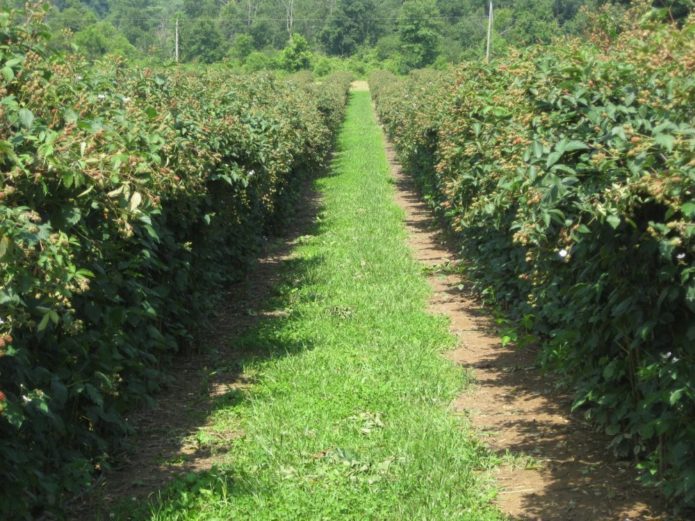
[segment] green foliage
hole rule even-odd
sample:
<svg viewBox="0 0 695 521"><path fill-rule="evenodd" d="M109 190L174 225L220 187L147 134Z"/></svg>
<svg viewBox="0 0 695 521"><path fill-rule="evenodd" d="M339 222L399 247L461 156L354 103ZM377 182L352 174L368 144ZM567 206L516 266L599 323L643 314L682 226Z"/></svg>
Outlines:
<svg viewBox="0 0 695 521"><path fill-rule="evenodd" d="M398 29L404 64L407 69L421 68L433 63L437 57L441 28L440 15L434 0L409 0L404 3L398 22Z"/></svg>
<svg viewBox="0 0 695 521"><path fill-rule="evenodd" d="M129 429L122 415L136 403L147 402L162 383L167 363L175 353L187 349L199 328L215 310L221 288L240 276L263 236L290 207L298 177L326 165L334 131L342 114L350 78L328 78L320 89L312 83L283 82L268 74L238 77L217 69L193 73L126 67L116 58L89 68L74 55L66 58L46 53L42 12L0 12L0 169L0 381L0 518L27 520L58 509L66 494L84 490L96 468L105 466Z"/></svg>
<svg viewBox="0 0 695 521"><path fill-rule="evenodd" d="M244 61L243 70L247 72L254 72L277 69L278 67L277 53L269 52L264 52L254 51L248 55Z"/></svg>
<svg viewBox="0 0 695 521"><path fill-rule="evenodd" d="M433 63L440 52L448 62L459 62L463 57L480 58L484 52L487 1L481 0L384 0L304 0L293 2L294 32L303 36L313 51L321 50L332 56L355 56L374 46L376 41L385 40L379 49L380 59L392 68L404 71ZM186 61L207 63L225 59L231 43L240 35L251 36L255 51L280 50L287 44L288 12L280 1L254 0L234 1L200 0L52 0L56 8L51 17L51 27L57 30L64 28L77 32L93 27L97 20L109 22L143 55L154 63L171 60L174 46L175 20L180 22L182 56ZM539 42L548 43L554 36L579 33L598 9L620 13L626 3L602 0L496 0L495 53L502 56L510 46L523 46ZM693 0L653 0L662 10L662 17L681 22L691 9ZM64 46L59 35L57 46ZM17 6L23 3L19 0L13 0Z"/></svg>
<svg viewBox="0 0 695 521"><path fill-rule="evenodd" d="M114 0L111 5L111 12L108 20L127 38L130 43L142 50L148 50L155 42L156 29L163 12L162 6L155 0Z"/></svg>
<svg viewBox="0 0 695 521"><path fill-rule="evenodd" d="M376 7L372 0L339 0L333 12L320 35L321 41L328 54L343 56L354 54L359 46L373 44L378 30L374 15Z"/></svg>
<svg viewBox="0 0 695 521"><path fill-rule="evenodd" d="M88 57L93 59L101 57L108 54L113 54L124 57L132 56L137 53L136 49L113 25L106 21L102 21L88 26L75 34L74 42L78 47L79 51L83 53Z"/></svg>
<svg viewBox="0 0 695 521"><path fill-rule="evenodd" d="M660 486L667 496L683 504L695 504L695 143L695 61L695 19L684 20L681 28L654 22L653 12L636 23L641 11L619 21L625 26L614 41L601 31L588 37L599 45L576 41L547 48L536 47L489 65L469 62L453 73L420 72L403 81L383 72L371 78L379 112L409 170L414 172L434 205L460 235L469 270L481 294L506 309L512 317L525 319L527 329L544 339L543 362L566 377L576 390L576 407L613 437L612 447L619 455L639 457L646 481Z"/></svg>
<svg viewBox="0 0 695 521"><path fill-rule="evenodd" d="M185 60L190 61L198 61L204 63L212 63L220 60L224 54L224 49L221 35L218 30L215 24L207 20L195 20L186 31L182 32L181 44L184 51L183 55Z"/></svg>
<svg viewBox="0 0 695 521"><path fill-rule="evenodd" d="M54 14L51 18L51 24L55 26L67 29L74 33L86 28L86 27L97 23L97 15L90 9L77 0L71 0L62 10Z"/></svg>
<svg viewBox="0 0 695 521"><path fill-rule="evenodd" d="M279 64L282 69L290 72L294 72L302 70L310 69L311 65L311 60L312 54L309 48L307 40L301 34L293 34L289 40L287 45L280 54L279 60Z"/></svg>
<svg viewBox="0 0 695 521"><path fill-rule="evenodd" d="M229 55L243 63L254 50L253 40L249 34L239 34L234 40L234 42L229 51Z"/></svg>

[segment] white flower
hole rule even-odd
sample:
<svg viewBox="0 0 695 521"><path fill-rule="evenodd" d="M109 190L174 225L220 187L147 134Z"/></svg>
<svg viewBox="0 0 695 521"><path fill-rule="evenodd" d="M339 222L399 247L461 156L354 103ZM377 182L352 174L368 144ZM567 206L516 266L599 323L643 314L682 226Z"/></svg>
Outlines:
<svg viewBox="0 0 695 521"><path fill-rule="evenodd" d="M686 255L684 254L686 253L680 253L675 257L680 260L684 259Z"/></svg>
<svg viewBox="0 0 695 521"><path fill-rule="evenodd" d="M559 252L559 256L562 258L566 258L569 254L569 252L565 249L561 249Z"/></svg>
<svg viewBox="0 0 695 521"><path fill-rule="evenodd" d="M102 100L106 99L106 95L104 94L100 94L96 97L100 100Z"/></svg>

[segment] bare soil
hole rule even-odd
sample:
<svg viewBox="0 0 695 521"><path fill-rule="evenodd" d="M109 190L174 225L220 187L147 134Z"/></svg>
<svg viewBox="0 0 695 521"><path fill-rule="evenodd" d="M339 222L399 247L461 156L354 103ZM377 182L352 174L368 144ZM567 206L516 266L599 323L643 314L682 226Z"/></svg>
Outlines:
<svg viewBox="0 0 695 521"><path fill-rule="evenodd" d="M351 91L362 92L369 91L369 86L367 81L361 80L357 80L352 82L351 87Z"/></svg>
<svg viewBox="0 0 695 521"><path fill-rule="evenodd" d="M465 415L491 450L502 456L505 462L495 476L500 492L496 500L501 510L514 520L613 521L646 521L671 519L665 506L651 489L646 489L637 483L637 475L632 462L616 461L607 449L608 439L595 431L577 416L570 414L571 402L569 397L558 392L553 378L541 372L535 364L536 354L534 348L503 347L490 315L472 295L455 269L459 250L422 201L410 177L404 174L396 159L393 146L387 143L387 154L391 164L397 190L396 199L405 212L409 241L414 257L428 267L433 293L430 304L431 312L449 316L452 332L458 337L458 348L448 354L449 359L471 371L475 384L452 403L456 413Z"/></svg>
<svg viewBox="0 0 695 521"><path fill-rule="evenodd" d="M241 371L244 359L268 354L241 349L235 343L235 339L278 311L269 311L267 304L277 288L284 265L292 261L292 250L302 237L312 232L320 206L318 194L308 181L302 189L301 204L296 205L296 213L282 227L281 236L266 240L259 257L242 281L231 286L224 295L218 315L206 329L208 333L197 341L200 348L180 357L170 371L172 382L156 396L156 405L135 411L127 418L134 432L129 444L131 449L115 458L119 466L103 472L93 487L73 504L70 519L107 518L113 506L124 501L146 499L164 487L177 476L208 470L227 459L226 452L234 439L244 435L239 429L221 433L209 430L211 412L242 394L243 390L254 383ZM201 443L200 433L206 433L206 440Z"/></svg>

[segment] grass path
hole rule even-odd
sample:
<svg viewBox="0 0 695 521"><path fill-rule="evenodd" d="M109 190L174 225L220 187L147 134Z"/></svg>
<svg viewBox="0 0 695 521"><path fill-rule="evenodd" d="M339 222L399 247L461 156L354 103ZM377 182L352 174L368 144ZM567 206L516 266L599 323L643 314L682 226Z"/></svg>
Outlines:
<svg viewBox="0 0 695 521"><path fill-rule="evenodd" d="M426 313L429 288L421 266L413 260L407 246L402 211L396 206L382 135L375 121L368 92L354 92L351 99L331 175L317 182L324 205L315 235L303 237L283 275L277 297L268 304L274 312L256 328L234 341L238 348L272 355L245 360L243 372L256 382L247 390L230 391L212 417L210 431L240 430L244 434L233 441L224 464L206 473L190 474L167 489L155 504L129 511L129 517L158 520L198 519L309 520L493 520L502 518L490 502L494 493L483 476L491 461L460 420L450 413L450 403L466 383L464 373L440 355L454 346L445 319Z"/></svg>

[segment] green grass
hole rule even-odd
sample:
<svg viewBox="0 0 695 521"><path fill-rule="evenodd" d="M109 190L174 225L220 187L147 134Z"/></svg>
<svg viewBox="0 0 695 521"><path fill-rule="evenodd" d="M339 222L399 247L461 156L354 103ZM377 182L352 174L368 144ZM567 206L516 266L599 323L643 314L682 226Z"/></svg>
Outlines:
<svg viewBox="0 0 695 521"><path fill-rule="evenodd" d="M297 246L296 257L285 266L279 296L268 304L289 314L268 320L236 342L238 348L271 356L249 358L243 370L258 380L248 393L220 403L210 431L243 430L244 436L233 442L224 465L202 474L189 474L164 491L156 502L129 516L155 520L242 519L265 520L368 520L484 520L503 519L490 502L495 493L485 475L493 460L470 434L462 420L451 413L449 403L466 384L463 371L446 361L441 353L454 345L445 319L427 314L426 303L430 291L421 267L411 258L406 242L402 211L393 203L393 192L381 134L371 110L369 93L353 93L331 174L318 182L324 205L316 231Z"/></svg>

